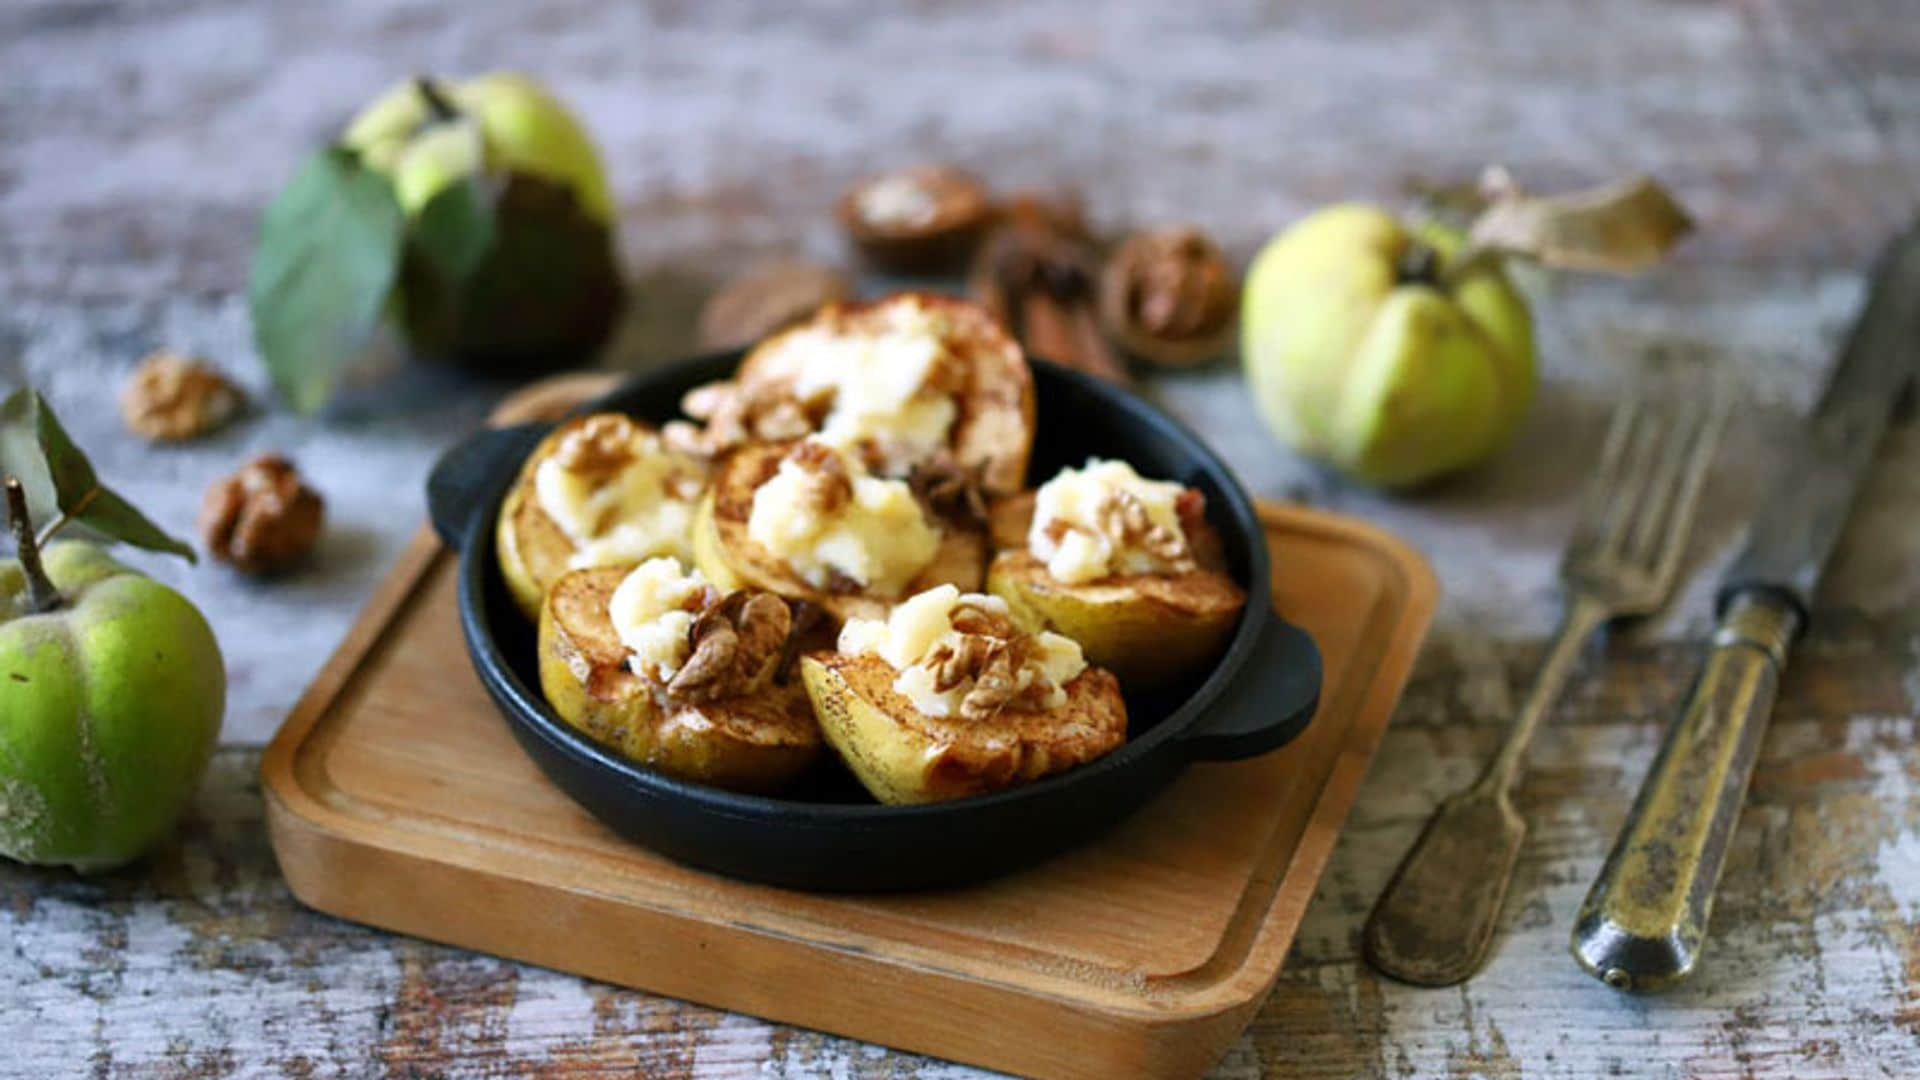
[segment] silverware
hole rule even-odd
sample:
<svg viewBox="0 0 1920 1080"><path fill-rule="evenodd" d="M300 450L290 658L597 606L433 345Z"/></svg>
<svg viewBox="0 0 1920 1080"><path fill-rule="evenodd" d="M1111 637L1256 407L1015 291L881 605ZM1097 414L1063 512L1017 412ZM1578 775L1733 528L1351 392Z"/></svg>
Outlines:
<svg viewBox="0 0 1920 1080"><path fill-rule="evenodd" d="M1725 416L1716 394L1702 403L1660 404L1633 402L1617 410L1560 571L1568 599L1550 650L1492 762L1473 785L1442 804L1381 895L1364 930L1363 945L1370 963L1393 978L1424 985L1450 985L1468 978L1484 963L1527 828L1509 797L1529 742L1559 693L1587 637L1611 618L1651 615L1664 604L1676 581L1697 498Z"/></svg>
<svg viewBox="0 0 1920 1080"><path fill-rule="evenodd" d="M1709 655L1677 720L1671 728L1614 848L1576 918L1571 945L1581 967L1616 989L1659 990L1684 978L1696 967L1715 893L1791 641L1805 628L1814 590L1897 402L1920 368L1920 224L1890 245L1876 269L1870 294L1816 411L1804 427L1773 497L1753 522L1745 550L1726 574L1718 594L1719 621Z"/></svg>

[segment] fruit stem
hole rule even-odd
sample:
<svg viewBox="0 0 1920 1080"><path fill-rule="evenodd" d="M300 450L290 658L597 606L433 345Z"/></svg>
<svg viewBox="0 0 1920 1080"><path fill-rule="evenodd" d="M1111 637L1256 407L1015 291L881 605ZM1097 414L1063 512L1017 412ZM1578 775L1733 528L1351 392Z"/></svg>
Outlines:
<svg viewBox="0 0 1920 1080"><path fill-rule="evenodd" d="M444 122L456 119L460 114L458 109L446 95L436 80L428 76L420 75L413 78L414 85L437 122Z"/></svg>
<svg viewBox="0 0 1920 1080"><path fill-rule="evenodd" d="M1398 284L1434 287L1441 282L1439 253L1431 245L1416 239L1408 242L1396 265L1396 279Z"/></svg>
<svg viewBox="0 0 1920 1080"><path fill-rule="evenodd" d="M46 574L40 558L40 547L35 537L24 488L17 477L9 475L5 480L9 522L18 550L18 556L26 579L29 607L33 614L42 614L57 608L62 601L60 595Z"/></svg>

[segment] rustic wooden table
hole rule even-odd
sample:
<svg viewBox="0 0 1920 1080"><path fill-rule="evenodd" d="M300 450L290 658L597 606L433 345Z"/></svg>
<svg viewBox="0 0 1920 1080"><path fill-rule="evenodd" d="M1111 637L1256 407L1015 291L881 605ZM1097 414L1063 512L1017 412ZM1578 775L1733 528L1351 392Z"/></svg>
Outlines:
<svg viewBox="0 0 1920 1080"><path fill-rule="evenodd" d="M1004 185L1079 186L1100 221L1199 220L1244 257L1277 225L1331 199L1393 197L1409 173L1459 178L1494 160L1548 189L1646 168L1680 191L1703 227L1671 267L1646 280L1536 282L1547 385L1519 445L1477 475L1416 498L1389 500L1334 482L1281 452L1256 425L1231 369L1153 381L1146 391L1204 427L1255 491L1358 513L1405 534L1429 553L1448 592L1438 627L1272 997L1219 1075L1920 1075L1920 549L1920 424L1897 426L1829 576L1813 634L1790 671L1721 892L1705 968L1688 987L1660 998L1624 998L1582 976L1564 951L1567 929L1697 657L1711 575L1737 541L1792 412L1805 406L1861 291L1860 268L1920 197L1920 23L1909 3L1366 3L1089 6L1072 2L754 9L716 4L431 6L367 1L264 9L228 0L150 5L105 1L8 4L0 27L0 380L42 386L111 479L183 532L203 485L250 451L290 451L331 498L331 530L310 568L271 586L142 558L208 610L228 651L233 686L224 745L179 840L141 868L100 878L0 865L0 1072L158 1075L592 1072L961 1076L967 1070L370 931L303 910L282 887L261 824L257 753L420 518L420 482L433 453L502 392L426 373L392 379L319 424L267 409L204 447L154 451L122 434L108 399L127 369L156 346L201 352L261 391L242 297L249 249L262 201L356 103L399 75L512 66L540 73L580 109L604 145L620 200L625 255L642 297L609 362L642 367L683 349L696 300L713 278L763 252L840 255L825 206L861 170L926 157L959 159ZM1370 902L1438 798L1470 778L1491 747L1555 617L1554 558L1606 412L1628 383L1674 370L1722 372L1747 402L1711 487L1688 588L1667 619L1594 649L1536 747L1520 801L1534 826L1491 967L1464 988L1422 991L1383 981L1357 959L1356 934Z"/></svg>

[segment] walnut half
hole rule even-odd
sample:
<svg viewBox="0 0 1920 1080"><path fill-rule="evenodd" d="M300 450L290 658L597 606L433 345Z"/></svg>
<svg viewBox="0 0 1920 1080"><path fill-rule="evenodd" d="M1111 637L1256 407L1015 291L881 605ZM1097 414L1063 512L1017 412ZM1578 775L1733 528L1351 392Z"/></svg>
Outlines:
<svg viewBox="0 0 1920 1080"><path fill-rule="evenodd" d="M265 575L285 570L298 561L315 545L324 515L324 500L304 482L291 462L278 454L266 454L252 460L231 476L221 479L208 489L200 509L199 526L207 550L216 558L247 574Z"/></svg>
<svg viewBox="0 0 1920 1080"><path fill-rule="evenodd" d="M165 351L152 354L141 364L125 386L120 401L122 420L129 430L153 441L176 442L197 438L224 426L238 414L245 400L240 390L222 374L203 362Z"/></svg>
<svg viewBox="0 0 1920 1080"><path fill-rule="evenodd" d="M741 696L761 688L774 676L792 627L792 616L785 602L772 594L737 590L723 596L700 613L689 629L690 657L667 684L668 693L680 700L697 703Z"/></svg>

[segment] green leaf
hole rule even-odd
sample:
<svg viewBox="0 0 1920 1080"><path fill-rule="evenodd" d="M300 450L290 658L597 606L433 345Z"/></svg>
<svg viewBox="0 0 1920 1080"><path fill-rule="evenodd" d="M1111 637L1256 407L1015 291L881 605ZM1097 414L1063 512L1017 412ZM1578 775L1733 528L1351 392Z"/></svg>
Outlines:
<svg viewBox="0 0 1920 1080"><path fill-rule="evenodd" d="M40 396L30 388L22 388L0 403L0 475L17 476L28 489L30 507L43 531L51 523L75 523L100 537L197 561L191 547L167 534L119 495L100 483L93 467Z"/></svg>
<svg viewBox="0 0 1920 1080"><path fill-rule="evenodd" d="M335 146L313 156L270 206L263 220L248 291L257 347L279 391L297 411L313 412L326 402L339 375L367 345L379 324L384 306L397 276L406 228L404 216L385 177L363 166L353 152Z"/></svg>
<svg viewBox="0 0 1920 1080"><path fill-rule="evenodd" d="M441 190L423 207L415 224L411 239L419 253L443 279L455 283L464 283L481 264L495 240L496 189L483 175L474 174Z"/></svg>
<svg viewBox="0 0 1920 1080"><path fill-rule="evenodd" d="M23 388L8 396L0 406L0 478L11 476L19 478L26 490L30 512L36 522L50 520L58 511L54 488L45 457L40 448L35 410L38 399L29 389Z"/></svg>

